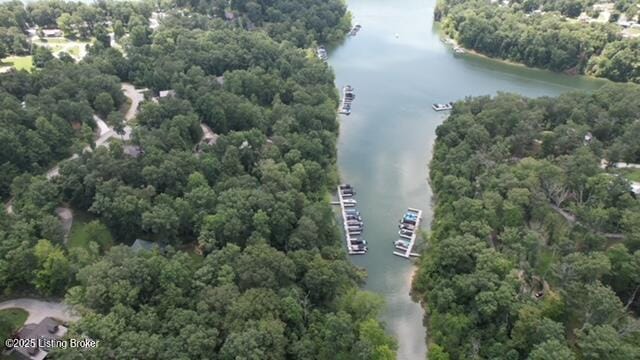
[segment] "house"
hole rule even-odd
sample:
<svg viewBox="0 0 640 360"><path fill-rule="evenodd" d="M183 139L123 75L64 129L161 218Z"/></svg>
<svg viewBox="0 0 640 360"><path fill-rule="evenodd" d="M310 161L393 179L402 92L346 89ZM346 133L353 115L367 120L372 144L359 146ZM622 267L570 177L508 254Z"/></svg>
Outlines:
<svg viewBox="0 0 640 360"><path fill-rule="evenodd" d="M584 140L585 144L586 144L590 143L593 139L594 138L591 132L588 132L588 133L584 135Z"/></svg>
<svg viewBox="0 0 640 360"><path fill-rule="evenodd" d="M58 29L43 29L42 32L45 37L62 37L63 35L63 34L62 30Z"/></svg>
<svg viewBox="0 0 640 360"><path fill-rule="evenodd" d="M215 145L219 137L219 135L213 132L211 128L206 125L201 123L200 125L203 132L203 136L201 142L210 145Z"/></svg>
<svg viewBox="0 0 640 360"><path fill-rule="evenodd" d="M151 15L148 20L149 20L149 27L152 31L153 30L157 29L160 25L160 21L165 18L166 14L163 12L152 12Z"/></svg>
<svg viewBox="0 0 640 360"><path fill-rule="evenodd" d="M41 360L46 358L48 354L58 341L60 343L69 329L60 322L52 317L47 317L37 324L27 324L17 334L16 338L21 339L33 339L37 341L34 347L15 347L10 353L10 358L29 360Z"/></svg>
<svg viewBox="0 0 640 360"><path fill-rule="evenodd" d="M174 97L176 96L176 94L175 90L164 90L159 92L159 98Z"/></svg>
<svg viewBox="0 0 640 360"><path fill-rule="evenodd" d="M618 25L619 25L624 28L629 28L632 24L631 22L627 21L618 21Z"/></svg>
<svg viewBox="0 0 640 360"><path fill-rule="evenodd" d="M136 253L138 253L142 251L152 251L155 249L161 249L164 247L157 243L144 240L140 239L136 239L132 245L129 247Z"/></svg>
<svg viewBox="0 0 640 360"><path fill-rule="evenodd" d="M156 103L158 103L159 99L164 98L174 97L177 95L176 94L175 90L161 90L163 91L159 91L159 95L156 97L152 97L152 99L151 100Z"/></svg>
<svg viewBox="0 0 640 360"><path fill-rule="evenodd" d="M128 155L134 158L138 158L140 155L144 154L144 150L139 146L135 145L126 145L124 146L123 147L123 152Z"/></svg>

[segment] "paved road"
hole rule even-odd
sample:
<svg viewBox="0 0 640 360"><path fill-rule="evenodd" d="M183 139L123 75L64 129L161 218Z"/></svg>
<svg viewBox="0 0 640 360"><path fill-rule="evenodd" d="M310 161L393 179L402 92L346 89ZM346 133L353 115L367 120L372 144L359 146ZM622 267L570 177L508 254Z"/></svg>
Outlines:
<svg viewBox="0 0 640 360"><path fill-rule="evenodd" d="M52 317L67 322L76 321L80 317L73 313L71 307L63 303L49 302L34 299L24 298L20 298L3 302L0 302L0 310L12 308L19 308L23 309L29 313L26 323L38 323L46 317Z"/></svg>

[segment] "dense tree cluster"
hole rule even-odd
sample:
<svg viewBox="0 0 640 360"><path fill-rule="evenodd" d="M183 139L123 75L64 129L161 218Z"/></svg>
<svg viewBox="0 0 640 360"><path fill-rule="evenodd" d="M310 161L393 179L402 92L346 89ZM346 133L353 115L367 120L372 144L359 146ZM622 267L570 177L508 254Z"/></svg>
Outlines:
<svg viewBox="0 0 640 360"><path fill-rule="evenodd" d="M94 5L83 2L56 0L45 0L31 3L27 5L28 16L27 20L29 24L45 29L52 28L58 28L64 31L66 37L80 37L87 38L96 35L96 32L102 31L109 20L115 32L117 28L126 28L131 29L136 26L146 26L153 7L151 1L124 2L111 0L98 2Z"/></svg>
<svg viewBox="0 0 640 360"><path fill-rule="evenodd" d="M619 26L613 24L587 23L569 21L555 13L539 14L531 13L532 9L545 5L536 3L532 5L528 2L514 3L509 6L499 6L479 0L447 0L439 3L436 12L436 17L441 20L444 32L459 42L461 46L489 56L522 63L528 66L536 67L574 74L589 74L622 82L632 81L638 83L640 68L637 61L638 55L638 39L621 39ZM553 1L556 7L563 3Z"/></svg>
<svg viewBox="0 0 640 360"><path fill-rule="evenodd" d="M537 15L529 16L523 12L510 7L500 7L480 1L468 1L445 9L447 15L443 19L443 27L445 32L457 40L462 46L493 57L498 57L535 67L546 68L556 71L566 71L576 73L583 73L590 58L594 55L599 55L608 43L619 39L618 30L614 25L571 23L557 16Z"/></svg>
<svg viewBox="0 0 640 360"><path fill-rule="evenodd" d="M592 58L589 63L588 72L598 77L602 77L621 82L628 81L640 83L640 65L637 60L640 59L640 39L630 39L626 40L616 41L607 44L600 55Z"/></svg>
<svg viewBox="0 0 640 360"><path fill-rule="evenodd" d="M640 1L636 0L614 0L615 8L618 12L626 14L627 18L631 18L637 15L640 10L638 6L640 3Z"/></svg>
<svg viewBox="0 0 640 360"><path fill-rule="evenodd" d="M115 0L101 1L93 5L83 2L78 2L58 0L47 0L31 2L26 6L18 0L0 3L0 58L10 55L24 55L30 53L31 47L27 31L30 27L39 28L37 34L43 36L41 30L58 28L64 32L64 36L74 38L108 37L107 28L111 28L118 39L135 28L146 28L153 9L152 2L148 1L124 2Z"/></svg>
<svg viewBox="0 0 640 360"><path fill-rule="evenodd" d="M640 328L637 316L640 312L640 201L634 196L627 179L600 167L601 159L640 161L640 153L634 141L628 140L639 130L640 90L636 85L609 85L592 94L572 93L555 98L527 99L517 95L501 94L494 98L486 97L470 98L455 104L452 114L438 129L430 176L437 202L431 237L414 284L415 291L424 295L428 315L431 359L503 358L510 359L632 359L640 357Z"/></svg>
<svg viewBox="0 0 640 360"><path fill-rule="evenodd" d="M93 130L96 126L92 114L100 109L110 111L117 109L123 103L125 98L120 89L120 80L116 77L104 74L91 66L70 64L53 58L46 49L42 49L49 57L45 63L40 64L45 68L41 71L31 74L24 72L10 72L0 77L0 98L3 110L0 115L0 197L6 197L13 178L25 172L39 173L51 166L52 162L66 157L92 142ZM109 100L106 105L99 102L100 98Z"/></svg>
<svg viewBox="0 0 640 360"><path fill-rule="evenodd" d="M268 31L243 31L233 24L182 8L168 13L160 28L153 32L143 23L130 27L124 55L101 41L93 45L85 59L77 64L39 54L40 67L32 74L12 72L0 76L4 106L3 139L9 153L4 151L5 200L11 196L11 213L0 214L0 289L6 294L27 290L46 295L64 295L83 317L71 326L71 336L87 336L102 342L96 351L59 350L55 358L252 359L394 359L396 346L377 319L382 303L378 297L356 289L366 275L351 265L345 255L326 192L336 184L337 95L329 67L295 46L329 38L344 17L344 6L338 2L305 2L304 9L291 2L261 3L261 16L249 20ZM123 114L115 110L126 106L120 82L125 80L150 90L135 119L132 136L85 152L78 151L82 140L93 140L93 113L122 129ZM95 217L91 227L108 228L117 245L109 248L93 238L89 246L68 248L55 209L62 205ZM38 3L30 8L30 15L40 14L49 21L60 18L59 11L77 13L54 2L48 5ZM54 161L75 152L79 156L60 162L59 176L49 180L40 174ZM153 251L136 251L128 246L137 238L152 241L160 247ZM232 4L242 14L258 3ZM292 35L301 30L305 38L291 43ZM215 133L214 139L204 137L203 125ZM170 96L150 99L165 90ZM339 15L334 18L324 12L327 8Z"/></svg>
<svg viewBox="0 0 640 360"><path fill-rule="evenodd" d="M278 41L287 40L300 47L309 46L314 42L325 43L341 40L350 28L350 19L347 15L345 3L340 0L235 0L231 1L217 0L196 1L192 0L174 0L178 7L183 7L187 6L198 13L211 17L225 19L248 29L259 27L263 29L273 38Z"/></svg>
<svg viewBox="0 0 640 360"><path fill-rule="evenodd" d="M82 2L58 0L43 0L29 3L26 7L18 0L0 4L0 58L9 55L23 55L31 51L27 33L28 28L36 26L39 30L57 28L63 31L65 37L88 39L94 37L101 41L102 37L107 47L109 43L108 31L113 31L115 38L121 40L127 33L132 38L125 40L137 46L150 43L148 26L154 10L163 19L175 17L189 23L191 27L209 28L213 22L217 28L223 21L230 29L239 27L250 30L259 28L277 41L287 40L299 47L308 47L315 43L335 42L343 38L350 26L350 20L344 2L337 0L326 1L316 0L295 1L291 0L261 1L222 1L218 0L200 1L169 0L160 2L146 1L124 2L116 0L100 1L93 5Z"/></svg>
<svg viewBox="0 0 640 360"><path fill-rule="evenodd" d="M596 2L595 0L516 0L512 3L522 7L521 8L527 12L531 12L537 10L548 12L556 11L567 17L574 18L578 17L582 12L586 10Z"/></svg>
<svg viewBox="0 0 640 360"><path fill-rule="evenodd" d="M18 0L14 0L0 4L0 60L9 54L14 54L21 55L29 51L29 44L25 32L28 25L29 16L24 7L24 4Z"/></svg>

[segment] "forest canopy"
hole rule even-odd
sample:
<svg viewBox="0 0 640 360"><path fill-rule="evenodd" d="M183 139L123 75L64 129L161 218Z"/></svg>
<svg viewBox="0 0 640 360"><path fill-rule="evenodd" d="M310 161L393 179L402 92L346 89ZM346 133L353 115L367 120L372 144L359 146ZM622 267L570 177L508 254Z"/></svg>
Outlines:
<svg viewBox="0 0 640 360"><path fill-rule="evenodd" d="M565 14L563 4L571 3L567 1L536 2L536 1L511 2L507 7L482 0L443 0L438 3L435 12L436 19L440 20L445 34L454 39L463 47L491 57L499 58L524 64L528 66L575 74L587 74L622 82L640 82L640 67L637 61L640 57L639 40L622 38L619 24L594 22L586 23L568 19L576 16L572 10L570 14ZM575 1L579 6L577 15L583 10L583 2ZM543 9L550 12L535 12Z"/></svg>
<svg viewBox="0 0 640 360"><path fill-rule="evenodd" d="M284 359L393 359L397 345L377 319L382 307L381 298L358 289L367 275L347 260L326 194L336 185L337 94L331 69L304 49L318 41L331 41L345 36L349 21L342 1L304 0L267 2L164 3L158 9L145 2L99 2L94 5L69 2L37 2L9 17L21 32L34 24L46 29L65 24L82 36L96 36L82 62L41 49L33 56L36 67L31 73L13 70L0 75L1 126L0 191L7 210L0 213L0 289L5 297L24 293L65 298L82 317L71 325L69 336L86 336L102 342L96 351L56 350L54 357L62 359ZM109 20L124 39L118 48L92 30ZM136 102L127 90L135 86L144 95L137 113L130 119L129 107ZM58 216L61 210L76 214L69 234ZM106 143L96 144L106 125L116 134ZM159 27L150 28L151 10L164 13ZM81 227L85 242L76 240L77 227ZM151 244L146 251L131 244Z"/></svg>
<svg viewBox="0 0 640 360"><path fill-rule="evenodd" d="M517 359L634 359L640 357L640 236L640 202L631 189L630 180L612 164L622 161L640 163L640 150L632 139L639 131L640 90L637 85L607 85L593 94L571 93L555 98L528 99L514 94L470 98L456 103L451 115L439 128L429 175L437 202L428 249L424 252L414 286L427 305L430 358L443 359L494 358Z"/></svg>

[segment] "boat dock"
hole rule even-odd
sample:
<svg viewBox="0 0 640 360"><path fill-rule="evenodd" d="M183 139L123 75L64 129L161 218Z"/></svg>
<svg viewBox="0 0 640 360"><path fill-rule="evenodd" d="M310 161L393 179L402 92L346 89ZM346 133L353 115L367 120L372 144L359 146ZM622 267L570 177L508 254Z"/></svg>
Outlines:
<svg viewBox="0 0 640 360"><path fill-rule="evenodd" d="M362 255L366 254L368 250L366 241L359 237L365 228L359 213L356 209L357 201L351 198L354 194L353 189L349 184L343 184L338 186L337 190L338 198L338 204L340 207L343 224L346 245L348 254L353 255Z"/></svg>
<svg viewBox="0 0 640 360"><path fill-rule="evenodd" d="M328 58L328 53L325 47L323 46L319 46L316 50L316 55L321 61L326 62L327 62Z"/></svg>
<svg viewBox="0 0 640 360"><path fill-rule="evenodd" d="M345 85L347 86L343 87L341 102L339 109L339 113L345 115L350 115L351 111L351 105L355 97L354 88L349 85Z"/></svg>
<svg viewBox="0 0 640 360"><path fill-rule="evenodd" d="M433 110L438 111L445 111L452 110L453 108L453 103L451 102L447 103L443 103L441 104L437 103L432 105Z"/></svg>
<svg viewBox="0 0 640 360"><path fill-rule="evenodd" d="M348 35L350 36L354 36L361 30L362 26L359 24L355 24L355 26L349 31Z"/></svg>
<svg viewBox="0 0 640 360"><path fill-rule="evenodd" d="M396 250L392 254L408 259L411 257L417 257L421 256L417 253L412 252L416 239L422 217L422 210L412 208L408 208L401 221L400 220L399 231L400 239L394 242L394 246Z"/></svg>

